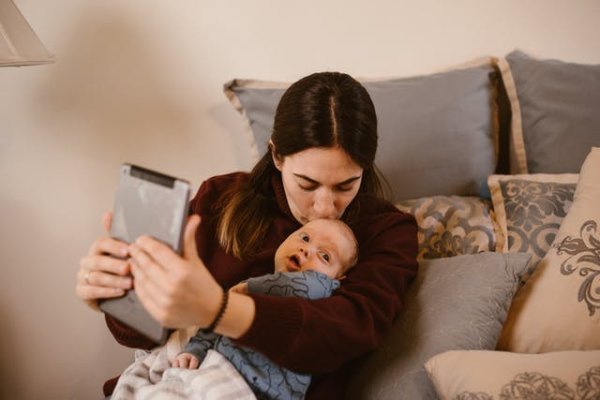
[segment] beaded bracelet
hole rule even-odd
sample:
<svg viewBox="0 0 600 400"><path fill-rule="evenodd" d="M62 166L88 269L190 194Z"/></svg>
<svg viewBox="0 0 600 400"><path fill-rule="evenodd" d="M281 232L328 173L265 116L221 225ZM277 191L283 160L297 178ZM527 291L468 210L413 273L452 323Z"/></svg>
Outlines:
<svg viewBox="0 0 600 400"><path fill-rule="evenodd" d="M223 294L220 307L214 319L209 326L203 329L202 330L203 333L212 333L219 323L223 316L225 312L228 303L229 293L227 290L223 289Z"/></svg>

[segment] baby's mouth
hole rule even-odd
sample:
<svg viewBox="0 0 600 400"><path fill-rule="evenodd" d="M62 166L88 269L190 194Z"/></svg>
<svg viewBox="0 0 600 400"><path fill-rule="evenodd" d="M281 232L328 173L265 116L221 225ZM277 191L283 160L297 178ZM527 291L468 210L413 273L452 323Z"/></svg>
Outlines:
<svg viewBox="0 0 600 400"><path fill-rule="evenodd" d="M300 270L300 261L299 257L295 254L294 254L288 257L288 270L292 271L296 271Z"/></svg>

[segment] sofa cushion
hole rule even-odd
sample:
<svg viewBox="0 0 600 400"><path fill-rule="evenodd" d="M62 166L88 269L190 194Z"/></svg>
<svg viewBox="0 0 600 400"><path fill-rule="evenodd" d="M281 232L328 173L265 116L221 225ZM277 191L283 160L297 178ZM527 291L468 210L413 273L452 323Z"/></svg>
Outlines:
<svg viewBox="0 0 600 400"><path fill-rule="evenodd" d="M530 268L535 268L552 244L562 221L571 206L579 174L522 174L520 175L491 175L488 179L488 184L491 194L497 225L500 230L496 235L504 239L499 240L502 244L498 251L511 252L529 252L532 256Z"/></svg>
<svg viewBox="0 0 600 400"><path fill-rule="evenodd" d="M424 369L424 363L431 357L444 351L456 349L491 349L495 348L508 308L519 283L520 275L526 271L530 255L517 253L481 253L454 257L421 261L416 279L407 292L405 309L394 325L389 335L375 352L369 356L351 385L349 392L354 399L376 400L405 398L410 399L436 399L435 391Z"/></svg>
<svg viewBox="0 0 600 400"><path fill-rule="evenodd" d="M600 399L600 350L597 351L570 351L539 354L522 354L492 351L451 351L440 354L427 361L426 369L441 399L468 400L519 399Z"/></svg>
<svg viewBox="0 0 600 400"><path fill-rule="evenodd" d="M586 65L553 60L542 60L533 58L520 51L514 51L498 62L507 94L510 100L512 114L511 157L511 173L577 173L591 146L600 146L600 114L597 109L600 102L600 65Z"/></svg>
<svg viewBox="0 0 600 400"><path fill-rule="evenodd" d="M563 221L553 244L529 279L518 293L513 302L499 342L498 349L516 352L533 353L567 350L600 349L600 148L592 148L582 167L572 205Z"/></svg>
<svg viewBox="0 0 600 400"><path fill-rule="evenodd" d="M427 259L449 257L460 255L492 251L496 251L502 244L498 242L497 232L498 233L491 205L491 201L473 196L433 196L399 202L395 205L401 210L414 216L418 225L418 242L419 246L418 259Z"/></svg>

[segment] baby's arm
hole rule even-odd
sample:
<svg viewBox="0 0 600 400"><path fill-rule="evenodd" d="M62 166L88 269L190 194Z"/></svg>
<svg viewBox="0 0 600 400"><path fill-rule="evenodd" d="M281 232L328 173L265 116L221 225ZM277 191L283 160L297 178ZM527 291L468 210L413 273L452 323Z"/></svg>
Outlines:
<svg viewBox="0 0 600 400"><path fill-rule="evenodd" d="M332 292L340 286L339 280L332 279L321 273L310 270L302 272L279 272L254 278L247 279L247 288L248 292L287 297L299 297L314 300L331 296Z"/></svg>
<svg viewBox="0 0 600 400"><path fill-rule="evenodd" d="M198 368L200 361L203 360L206 355L208 350L214 347L215 342L220 335L213 333L206 333L199 329L195 336L192 336L181 353L173 361L172 366L176 368L190 368L188 369Z"/></svg>

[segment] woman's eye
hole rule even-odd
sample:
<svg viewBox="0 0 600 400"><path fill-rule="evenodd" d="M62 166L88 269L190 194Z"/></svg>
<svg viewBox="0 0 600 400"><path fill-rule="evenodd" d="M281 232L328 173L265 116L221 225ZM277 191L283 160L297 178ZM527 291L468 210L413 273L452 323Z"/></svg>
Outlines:
<svg viewBox="0 0 600 400"><path fill-rule="evenodd" d="M313 191L317 189L317 186L311 186L313 185L309 186L299 185L300 189L301 189L305 191Z"/></svg>
<svg viewBox="0 0 600 400"><path fill-rule="evenodd" d="M303 241L305 242L309 242L310 239L308 235L304 233L303 232L300 236Z"/></svg>
<svg viewBox="0 0 600 400"><path fill-rule="evenodd" d="M342 186L340 187L336 187L337 191L342 192L347 192L352 190L353 188L353 186Z"/></svg>

